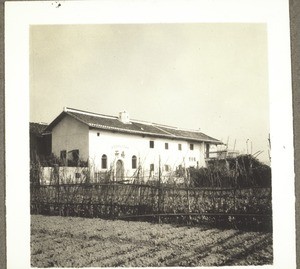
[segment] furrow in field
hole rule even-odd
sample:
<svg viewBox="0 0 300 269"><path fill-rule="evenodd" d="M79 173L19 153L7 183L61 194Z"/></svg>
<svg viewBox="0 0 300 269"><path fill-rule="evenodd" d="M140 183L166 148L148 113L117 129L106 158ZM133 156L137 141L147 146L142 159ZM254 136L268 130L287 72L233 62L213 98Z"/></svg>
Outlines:
<svg viewBox="0 0 300 269"><path fill-rule="evenodd" d="M178 234L168 243L175 248L180 248L178 249L187 248L191 248L195 245L199 244L199 240L200 242L204 239L202 238L207 238L211 240L212 240L217 237L220 233L220 231L215 229L214 230L198 231L196 230L198 229L193 229L189 230L185 230L185 232L181 234Z"/></svg>
<svg viewBox="0 0 300 269"><path fill-rule="evenodd" d="M90 263L96 258L104 258L109 257L116 254L114 248L117 252L121 250L126 251L133 246L129 244L119 244L121 243L114 240L83 240L80 238L71 238L67 237L65 238L59 238L59 242L64 242L59 245L55 242L56 238L49 238L46 244L37 246L32 248L32 250L36 249L48 254L47 259L53 260L54 264L59 266L63 265L66 260L66 255L71 260L67 263L73 266L77 266L82 263L84 258L86 264Z"/></svg>
<svg viewBox="0 0 300 269"><path fill-rule="evenodd" d="M193 237L187 236L186 231L182 230L181 235L177 233L167 233L173 236L173 239L178 239L182 242L181 247L172 247L172 244L165 242L171 238L165 237L162 241L160 237L152 241L152 247L148 246L144 246L141 250L133 253L125 253L124 255L120 255L116 258L112 257L113 261L110 260L105 263L101 263L101 266L145 266L161 266L165 264L165 260L170 257L170 256L174 258L173 253L175 252L179 252L186 248L184 245L189 241L193 241L198 239L193 239ZM207 234L211 234L210 230ZM138 241L137 241L137 243L143 243Z"/></svg>
<svg viewBox="0 0 300 269"><path fill-rule="evenodd" d="M87 249L85 251L77 253L77 252L72 255L73 261L73 265L74 267L83 266L93 266L90 264L94 264L97 261L102 261L107 259L111 259L111 257L116 257L123 253L127 253L128 251L132 251L132 250L137 247L129 244L116 245L115 243L115 245L111 245L104 248L101 246L97 245L93 248ZM79 255L85 257L85 263L76 260L77 255Z"/></svg>
<svg viewBox="0 0 300 269"><path fill-rule="evenodd" d="M134 259L128 260L121 264L116 265L118 266L133 267L139 267L143 266L150 267L155 267L164 266L164 262L165 258L169 256L173 253L173 249L164 248L158 247L160 248L152 248L142 255Z"/></svg>
<svg viewBox="0 0 300 269"><path fill-rule="evenodd" d="M142 222L113 221L98 219L93 219L58 217L32 216L31 231L31 262L33 267L86 267L97 266L106 267L181 266L238 265L249 265L270 264L273 258L272 239L272 233L247 232L232 230L209 229L208 227L196 227L176 226L168 224L155 224Z"/></svg>
<svg viewBox="0 0 300 269"><path fill-rule="evenodd" d="M104 239L101 240L102 243L106 242L106 247L104 248L110 252L103 252L100 248L97 252L95 248L88 248L86 252L89 254L89 250L93 258L86 260L87 264L92 263L95 259L103 261L103 259L112 260L110 259L115 259L116 256L120 257L119 261L126 260L126 256L131 252L135 252L135 248L140 248L141 245L148 246L148 248L154 245L158 245L160 244L159 240L149 240L151 236L154 237L161 235L161 233L155 229L155 225L152 229L145 234L147 240L138 236L131 235L132 231L130 231L130 237L126 231L121 235L119 236L116 235L110 238ZM164 234L165 235L173 234L173 238L178 236L178 231L183 231L187 228L183 227L179 227L181 228L171 229L167 230ZM85 250L83 250L78 253L78 258L82 255ZM98 237L98 241L94 239L96 242L100 241ZM73 266L77 266L76 262ZM167 240L164 237L163 240ZM129 241L125 239L130 239ZM116 243L115 245L112 243ZM125 257L122 256L125 255Z"/></svg>
<svg viewBox="0 0 300 269"><path fill-rule="evenodd" d="M144 243L157 246L164 246L170 248L175 248L180 247L187 244L191 244L195 241L196 241L199 234L203 234L203 236L211 236L220 231L215 230L207 230L194 228L180 227L170 227L169 229L163 230L155 230L148 231L148 238L150 234L150 236L149 240L147 242L143 242L139 240L138 239L137 243Z"/></svg>
<svg viewBox="0 0 300 269"><path fill-rule="evenodd" d="M226 248L227 250L229 246L232 246L236 248L240 248L244 241L251 240L252 236L251 234L246 234L240 233L235 236L231 237L226 240L223 240L217 244L211 247L202 253L200 255L196 253L195 257L190 257L189 262L193 264L197 263L196 264L208 266L217 266L222 265L227 261L228 257L224 251ZM195 251L199 253L199 249ZM201 251L203 250L202 248Z"/></svg>
<svg viewBox="0 0 300 269"><path fill-rule="evenodd" d="M243 243L248 240L254 240L251 244L255 244L255 240L259 240L261 238L253 238L253 235L245 234L241 234L222 240L222 242L218 242L217 244L205 247L205 248L201 247L193 251L194 255L185 256L184 259L178 260L176 266L192 266L196 265L201 266L218 266L226 264L226 263L230 256L226 253L226 249L228 250L229 247L236 251L240 251L243 247Z"/></svg>
<svg viewBox="0 0 300 269"><path fill-rule="evenodd" d="M268 260L270 264L273 259L273 251L271 246L272 244L272 237L269 233L258 237L253 234L253 237L243 242L242 248L238 248L234 245L224 251L228 259L224 265L242 265L257 264L255 265L267 264Z"/></svg>
<svg viewBox="0 0 300 269"><path fill-rule="evenodd" d="M30 245L32 245L31 252L32 250L32 254L34 254L37 252L41 252L46 253L50 251L50 252L56 249L62 244L59 243L63 242L61 238L58 239L54 237L51 235L45 235L43 240L33 241L35 242Z"/></svg>
<svg viewBox="0 0 300 269"><path fill-rule="evenodd" d="M201 234L193 241L197 243L193 244L195 245L189 247L185 246L183 251L181 253L177 253L176 258L174 259L170 258L166 260L166 265L169 266L190 266L189 262L188 261L196 255L197 256L202 257L206 256L209 252L211 248L235 237L238 236L239 232L234 230L230 230L225 233L220 231L221 232L214 234L217 236Z"/></svg>
<svg viewBox="0 0 300 269"><path fill-rule="evenodd" d="M149 251L149 247L147 246L141 246L137 248L137 246L134 246L133 249L125 251L122 253L119 252L119 255L111 255L106 258L99 258L87 266L91 266L110 267L114 267L118 265L118 264L122 264L126 259L135 259L140 256ZM115 251L113 250L114 253L117 253L118 251L119 250Z"/></svg>

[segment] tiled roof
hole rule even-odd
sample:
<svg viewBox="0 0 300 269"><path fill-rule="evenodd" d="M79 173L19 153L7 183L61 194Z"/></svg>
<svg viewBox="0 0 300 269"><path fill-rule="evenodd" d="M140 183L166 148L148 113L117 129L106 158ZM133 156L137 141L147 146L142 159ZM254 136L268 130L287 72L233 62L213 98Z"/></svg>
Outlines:
<svg viewBox="0 0 300 269"><path fill-rule="evenodd" d="M217 141L221 143L221 142L216 139L209 136L205 134L198 131L190 131L177 128L177 130L175 127L175 129L167 127L158 127L163 130L171 133L175 136L177 137L181 137L198 140L205 141Z"/></svg>
<svg viewBox="0 0 300 269"><path fill-rule="evenodd" d="M45 130L48 125L44 123L40 123L30 122L30 133L38 136L42 136L42 134L43 134Z"/></svg>
<svg viewBox="0 0 300 269"><path fill-rule="evenodd" d="M211 142L217 144L222 144L222 142L216 139L206 135L198 131L186 130L178 128L148 122L144 122L136 120L131 120L130 123L124 123L117 117L93 113L69 108L65 108L63 112L49 125L46 131L51 131L54 126L64 117L68 115L76 119L92 128L115 131L117 132L126 133L145 135L159 137L165 137L167 138L196 141L204 141Z"/></svg>

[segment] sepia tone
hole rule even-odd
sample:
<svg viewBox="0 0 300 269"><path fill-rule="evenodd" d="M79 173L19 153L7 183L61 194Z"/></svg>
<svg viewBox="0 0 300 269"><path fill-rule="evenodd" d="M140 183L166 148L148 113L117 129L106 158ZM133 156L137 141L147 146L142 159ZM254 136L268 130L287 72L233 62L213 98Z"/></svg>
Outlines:
<svg viewBox="0 0 300 269"><path fill-rule="evenodd" d="M215 207L222 203L221 195L227 195L228 206L222 209L232 210L234 205L238 206L237 210L241 210L250 196L245 192L237 191L234 195L222 189L220 197L217 189L208 191L203 189L198 190L187 181L189 188L177 189L173 187L167 190L163 182L163 174L158 170L156 175L152 174L153 178L157 177L159 185L148 186L142 185L135 186L131 184L118 182L105 186L101 183L90 183L84 179L82 172L86 173L87 167L71 167L80 155L76 148L62 148L62 155L54 159L43 159L42 155L51 155L51 133L43 133L44 128L62 111L65 106L80 110L109 115L117 117L119 112L125 109L130 113L129 119L138 119L157 124L181 127L185 129L192 129L197 132L208 134L228 145L229 150L236 150L240 155L256 154L261 161L268 166L270 164L268 130L269 119L265 118L267 124L262 124L264 131L257 141L257 136L243 135L236 127L246 130L250 126L257 126L251 131L260 130L255 121L247 120L257 113L247 109L260 97L261 91L254 92L252 97L245 95L241 98L234 99L230 103L223 98L224 103L220 105L217 92L211 91L216 85L218 72L208 75L202 72L201 81L209 79L211 83L200 85L194 82L183 80L189 76L199 75L190 69L189 61L183 61L184 57L177 63L173 62L164 61L165 65L160 65L151 64L151 59L156 62L156 55L150 52L163 50L161 60L166 60L165 56L171 55L174 47L172 43L159 42L154 51L150 51L149 58L145 66L141 65L135 66L132 60L138 58L142 59L143 55L138 53L135 55L129 52L136 52L139 42L131 42L130 37L126 42L120 41L112 45L116 49L114 53L110 53L111 46L106 47L106 56L113 55L112 65L106 69L106 74L96 68L99 63L105 66L100 60L105 54L99 57L98 52L94 53L94 58L80 64L70 60L84 58L85 53L83 43L88 44L90 40L89 35L94 33L87 31L86 36L77 30L77 40L72 38L66 30L63 35L58 24L56 29L49 25L50 28L57 30L56 42L52 42L55 36L46 31L40 43L32 41L43 34L33 37L30 31L30 47L36 45L34 53L30 52L21 62L15 63L15 69L11 70L11 64L7 65L8 74L19 76L21 83L16 91L10 88L14 94L12 99L9 93L6 99L13 102L6 102L9 119L8 123L14 122L16 127L18 126L18 131L9 128L9 142L15 141L14 149L7 143L7 152L9 157L14 152L15 160L19 160L19 171L26 171L21 160L23 155L23 161L29 157L29 151L25 157L23 153L30 147L30 159L32 160L35 152L45 162L59 165L63 164L68 166L55 168L50 166L41 169L54 172L52 181L62 172L74 173L73 182L68 178L64 185L62 181L53 181L47 185L31 185L32 212L31 221L29 219L29 184L16 180L16 174L10 169L11 159L8 159L7 168L10 175L14 174L7 183L7 213L7 222L10 228L7 232L8 244L8 261L11 267L18 267L18 265L30 266L30 251L31 255L31 263L41 267L62 265L63 266L103 266L107 265L116 266L155 265L159 266L168 265L199 266L213 264L217 266L222 265L247 264L272 264L272 247L274 243L274 265L284 269L288 263L290 268L294 268L292 229L281 230L281 220L284 215L285 227L293 227L288 217L292 217L291 207L288 201L293 200L290 192L289 196L285 196L288 192L286 187L290 188L290 178L288 169L289 157L283 150L279 151L275 148L282 142L277 144L275 140L279 138L288 138L285 134L289 132L289 127L282 119L289 120L285 111L289 111L283 98L280 102L280 108L272 103L275 89L283 95L287 92L283 90L289 87L284 75L289 68L274 53L274 49L283 56L286 46L278 39L279 46L274 45L274 30L278 30L282 34L281 24L288 33L283 17L278 13L276 20L279 24L272 19L267 18L268 24L268 32L264 28L262 38L267 33L270 37L268 46L270 59L274 64L270 68L270 90L272 97L259 99L263 102L271 102L272 134L275 139L272 144L273 167L276 162L274 173L273 192L274 196L273 213L274 234L261 230L261 224L249 222L246 232L244 222L237 222L237 218L232 218L230 222L224 223L224 217L200 217L197 208L206 210L203 201ZM248 14L255 14L253 21L264 21L268 14L274 14L274 7L281 7L282 15L287 8L282 1L282 5L275 4L268 8L268 13L259 18L265 8L264 3L256 7L255 11L245 2L241 15L244 11L244 6L248 7L243 18L232 17L229 21L252 21ZM295 57L297 31L293 28L297 19L297 5L295 1L290 1L291 27L293 62L293 91L294 99L297 99L296 83L295 79L297 72ZM21 75L19 65L23 66L23 72L29 57L31 62L35 61L35 71L30 67L30 81L31 89L29 93L38 98L30 100L31 113L37 112L35 116L30 115L30 119L26 112L29 108L26 101L27 97L23 93L24 88L26 93L28 89L28 81ZM56 11L57 14L65 12L67 7L64 3L58 4L53 2L48 5L48 10L38 13L43 15L43 22L55 22L46 18L49 10ZM158 205L151 214L143 208L139 208L138 204L129 204L137 201L146 202L148 198L158 202ZM224 45L224 50L219 51L218 55L227 54L231 59L232 54L226 52L234 44L226 41L226 38L214 44L213 48L219 44ZM216 181L203 180L196 184L213 184L217 186L231 184L230 180ZM223 91L223 95L230 99L232 92L235 97L237 92L243 93L244 85L232 85L238 87L229 92ZM67 203L75 192L86 199L77 201L78 205ZM25 205L23 212L12 204L12 199L15 195L19 197L18 201ZM30 141L23 141L23 146L19 139L21 132L27 137L28 127L28 121L30 121ZM287 83L276 88L274 69L280 71L277 76ZM248 34L251 24L247 23L245 33L246 37L245 42L252 46L247 38L256 36L255 32ZM36 31L48 28L38 24L33 11L30 21L34 21ZM295 105L298 101L294 101L294 115L295 137L297 139L297 109ZM280 125L274 129L274 117L275 113L274 108L281 112L281 116L277 120ZM21 39L16 38L20 48L29 41L28 33ZM213 62L218 63L211 52L212 47L207 50L201 50ZM122 179L126 174L117 172L110 174L110 179ZM103 208L96 205L101 199L107 202L118 202L114 205L107 205ZM125 42L129 45L125 51L129 53L127 58L117 53L122 51L122 46ZM45 204L35 208L36 203L48 198L55 199ZM228 120L223 112L226 108L234 112ZM134 158L135 154L130 160L130 164L134 167L138 164L138 158ZM147 66L156 67L150 72L146 72L149 77L142 75ZM295 169L297 173L297 140L295 140ZM166 110L157 117L154 112L164 109L170 104L170 110ZM230 76L239 74L228 69L225 73L230 81ZM128 153L118 150L120 158L128 158ZM43 42L49 43L49 53L42 53L47 47L43 48ZM194 96L195 91L190 88L197 85L200 90L198 96ZM151 46L151 40L142 34L142 39ZM226 79L219 85L219 89L226 89ZM250 205L255 206L251 210L260 205L253 198ZM176 35L178 44L182 44L183 40L180 35ZM10 64L13 55L18 55L20 50L16 49L16 53L7 58ZM172 70L173 66L176 70L170 78L167 73ZM203 102L208 95L212 93L210 102ZM112 79L107 83L102 79L110 75ZM176 203L170 204L166 203L172 196ZM136 207L138 215L134 215L129 211ZM18 34L22 33L25 28L16 27ZM245 114L237 113L241 108L248 110ZM264 106L261 114L268 113L268 107ZM23 124L21 120L27 117L25 124L26 130L22 129ZM278 167L284 168L285 174L278 173ZM237 170L243 173L244 165L239 165ZM66 37L69 42L61 42L60 36ZM161 41L170 36L167 32L165 36L157 39ZM267 192L261 194L265 197L260 201L267 205L262 201L269 196ZM235 123L231 120L236 117L243 120ZM257 39L256 45L267 48L266 44L262 45ZM42 93L44 88L47 98L39 97ZM289 145L289 138L284 140L283 146ZM210 104L214 104L214 111L210 114ZM22 22L23 15L28 13L28 9L19 16ZM9 19L7 25L18 25ZM204 69L206 65L197 66L198 71ZM127 206L118 204L123 200L127 201ZM89 12L89 17L85 19L90 22L93 15ZM186 174L182 173L184 180L191 178ZM241 249L239 240L246 240ZM1 259L1 263L5 268L4 254ZM13 47L13 43L8 42L6 48ZM286 178L284 183L278 183L282 177ZM244 183L251 184L251 176ZM22 173L17 173L18 180L22 178ZM262 92L268 93L268 84ZM61 98L59 92L63 92L66 98ZM168 210L169 206L174 210L171 215ZM95 74L101 79L92 80ZM149 87L148 93L140 90ZM23 191L21 194L16 186L20 186ZM87 30L90 25L80 25ZM146 103L141 109L138 105L142 104L146 100ZM1 253L6 252L1 243ZM73 24L68 27L75 29L77 25ZM94 204L90 203L89 198L94 198ZM287 40L288 35L284 35L282 41ZM17 216L23 222L15 222ZM155 258L151 260L147 258L147 254ZM264 145L259 143L261 137L264 141ZM106 162L111 163L112 154ZM263 198L256 193L255 197L259 199ZM65 50L68 46L76 50ZM106 15L97 13L98 18ZM183 28L188 29L190 24L186 24ZM20 93L19 101L14 98ZM51 102L43 103L48 97ZM265 61L267 53L260 60ZM102 131L98 130L99 138L101 137ZM194 157L187 157L192 163ZM104 250L99 249L100 245L104 245ZM60 55L66 56L62 62ZM246 56L245 64L250 64ZM175 90L170 92L165 90L169 88ZM15 118L11 114L13 106ZM154 141L154 149L159 145ZM18 262L14 257L18 252ZM30 221L32 223L30 240ZM54 87L47 88L52 82ZM124 69L125 63L131 63ZM161 165L161 169L170 169ZM137 78L130 81L129 77L133 77ZM116 161L116 168L121 162ZM270 219L270 214L265 214L266 217ZM220 18L215 20L224 19L221 13ZM217 25L222 25L226 28L224 22ZM235 107L242 102L243 106ZM280 209L277 199L280 198ZM193 21L193 13L189 21ZM211 68L207 59L207 67ZM74 184L76 179L80 185ZM168 147L173 146L167 141ZM181 199L182 207L178 206ZM262 27L263 24L253 24ZM47 55L53 56L47 60ZM119 165L118 171L123 171L119 169L123 165ZM39 178L37 172L34 178ZM32 245L31 250L29 246L31 240ZM8 75L8 82L12 81ZM101 173L97 174L101 180ZM11 213L19 211L17 215ZM46 216L50 214L60 216ZM119 71L113 74L112 70ZM33 95L32 88L36 89ZM73 188L78 190L72 193ZM41 237L47 240L40 241ZM220 126L214 124L221 122ZM85 165L86 161L79 163ZM128 12L123 12L121 17ZM120 32L115 34L120 37ZM159 162L154 167L160 166ZM45 64L41 65L41 59ZM236 70L240 70L236 64ZM264 77L260 71L262 80ZM69 76L72 72L75 76ZM118 99L124 102L118 103ZM188 108L185 104L191 104ZM147 172L147 178L151 174ZM296 193L298 187L296 181ZM93 189L93 195L91 195L91 189ZM127 228L125 233L123 226ZM201 238L205 235L206 240ZM28 25L32 31L33 27ZM42 78L39 83L37 79ZM185 98L183 92L187 93ZM74 40L79 47L74 44ZM139 71L135 68L139 66ZM156 69L158 73L154 75ZM62 78L66 78L65 83ZM132 93L133 98L129 98ZM203 223L208 220L208 224ZM137 247L139 251L134 251ZM12 36L8 33L7 37ZM131 103L132 99L136 102ZM226 37L226 34L220 36ZM198 110L194 108L203 108ZM141 179L141 173L138 178ZM261 231L256 230L258 227ZM85 91L86 95L82 95ZM190 146L190 150L194 147ZM214 197L214 201L210 200ZM281 186L279 191L278 186Z"/></svg>
<svg viewBox="0 0 300 269"><path fill-rule="evenodd" d="M262 265L273 263L271 182L267 61L267 33L265 24L161 24L125 25L92 25L30 26L30 148L31 218L31 266L51 267L60 266L83 266L117 267L148 266ZM70 228L80 223L87 228L82 232ZM60 249L72 245L74 249L60 253ZM140 229L146 237L141 241L134 239L140 237ZM95 219L85 224L83 217ZM62 112L57 112L59 104L64 107ZM121 231L121 226L127 227L127 233ZM67 226L70 234L61 237L66 231ZM54 249L50 246L54 243L58 246ZM209 240L203 239L207 232ZM176 229L183 230L181 236ZM241 247L244 240L249 243ZM108 219L103 224L100 219ZM165 230L165 237L160 230Z"/></svg>

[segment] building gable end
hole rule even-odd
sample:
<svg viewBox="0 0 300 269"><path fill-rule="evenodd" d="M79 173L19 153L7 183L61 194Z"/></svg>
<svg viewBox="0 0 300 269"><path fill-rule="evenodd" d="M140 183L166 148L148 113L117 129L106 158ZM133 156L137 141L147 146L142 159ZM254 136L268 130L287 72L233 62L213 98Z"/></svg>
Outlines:
<svg viewBox="0 0 300 269"><path fill-rule="evenodd" d="M44 132L51 132L55 126L61 122L61 120L67 116L71 117L76 120L88 126L88 124L80 119L73 115L68 113L68 112L63 111L63 112L58 115L47 127Z"/></svg>

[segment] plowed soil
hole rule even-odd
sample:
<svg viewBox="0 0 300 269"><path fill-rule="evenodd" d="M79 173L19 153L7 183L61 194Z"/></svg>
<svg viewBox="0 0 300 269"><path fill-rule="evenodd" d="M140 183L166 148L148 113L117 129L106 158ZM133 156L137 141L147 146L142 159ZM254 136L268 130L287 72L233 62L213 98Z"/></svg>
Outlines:
<svg viewBox="0 0 300 269"><path fill-rule="evenodd" d="M179 226L168 224L155 224L144 222L134 222L66 217L31 215L31 263L33 267L132 267L175 266L210 266L233 265L258 265L273 264L272 233L262 232L249 232L230 229L224 230L202 227Z"/></svg>

